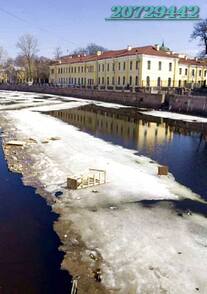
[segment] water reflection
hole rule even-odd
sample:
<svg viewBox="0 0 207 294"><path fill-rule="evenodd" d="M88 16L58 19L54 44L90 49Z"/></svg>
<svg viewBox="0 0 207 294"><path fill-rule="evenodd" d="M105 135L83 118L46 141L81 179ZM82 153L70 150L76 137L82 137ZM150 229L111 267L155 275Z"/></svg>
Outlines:
<svg viewBox="0 0 207 294"><path fill-rule="evenodd" d="M85 131L98 135L105 136L115 142L115 139L121 141L125 147L132 147L136 149L145 148L152 151L156 146L173 140L174 133L181 135L200 136L199 147L203 142L207 143L207 125L200 123L192 123L159 118L155 118L146 114L146 115L141 114L134 109L113 109L113 110L93 105L73 109L49 112L49 114L58 118Z"/></svg>
<svg viewBox="0 0 207 294"><path fill-rule="evenodd" d="M155 117L145 114L140 114L137 109L130 108L112 109L102 107L94 105L89 105L74 109L48 112L49 114L79 128L81 130L95 136L130 149L135 149L140 154L148 156L162 164L168 165L171 171L179 182L189 187L194 191L207 198L207 124L201 123L179 121L168 119Z"/></svg>

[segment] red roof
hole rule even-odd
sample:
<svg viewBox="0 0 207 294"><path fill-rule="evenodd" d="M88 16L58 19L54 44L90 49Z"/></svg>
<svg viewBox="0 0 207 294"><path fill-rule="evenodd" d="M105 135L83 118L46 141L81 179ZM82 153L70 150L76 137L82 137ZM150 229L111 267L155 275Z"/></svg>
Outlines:
<svg viewBox="0 0 207 294"><path fill-rule="evenodd" d="M180 58L179 62L180 64L193 65L199 65L201 66L206 64L201 60L192 59Z"/></svg>
<svg viewBox="0 0 207 294"><path fill-rule="evenodd" d="M127 56L136 55L142 55L140 54L155 56L166 57L175 58L179 58L179 61L179 63L185 64L202 65L202 61L193 59L190 59L180 58L179 57L179 54L169 51L167 52L162 50L158 50L156 46L154 46L150 45L150 46L139 47L131 48L131 50L126 49L118 50L112 50L103 52L99 55L95 54L91 55L72 55L64 56L60 58L61 64L70 64L77 63L88 62L96 60L100 60L114 58ZM58 60L53 64L59 64Z"/></svg>

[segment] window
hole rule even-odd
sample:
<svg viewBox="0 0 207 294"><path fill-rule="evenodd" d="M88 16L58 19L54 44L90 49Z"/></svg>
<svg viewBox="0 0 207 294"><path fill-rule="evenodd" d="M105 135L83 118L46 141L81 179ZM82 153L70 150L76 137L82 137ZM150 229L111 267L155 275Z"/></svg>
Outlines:
<svg viewBox="0 0 207 294"><path fill-rule="evenodd" d="M113 62L112 70L115 71L115 64Z"/></svg>
<svg viewBox="0 0 207 294"><path fill-rule="evenodd" d="M125 85L126 80L124 75L123 80L123 85Z"/></svg>
<svg viewBox="0 0 207 294"><path fill-rule="evenodd" d="M118 66L118 70L121 70L121 63L119 63Z"/></svg>
<svg viewBox="0 0 207 294"><path fill-rule="evenodd" d="M51 74L54 74L54 69L51 69Z"/></svg>
<svg viewBox="0 0 207 294"><path fill-rule="evenodd" d="M179 80L179 86L178 84L179 88L181 88L182 84L181 80Z"/></svg>
<svg viewBox="0 0 207 294"><path fill-rule="evenodd" d="M118 77L118 85L120 85L120 77Z"/></svg>
<svg viewBox="0 0 207 294"><path fill-rule="evenodd" d="M126 62L124 62L123 65L123 70L127 69L126 68Z"/></svg>
<svg viewBox="0 0 207 294"><path fill-rule="evenodd" d="M146 82L147 87L150 87L150 77L148 76L147 75Z"/></svg>
<svg viewBox="0 0 207 294"><path fill-rule="evenodd" d="M107 77L107 85L109 85L110 81L109 77Z"/></svg>
<svg viewBox="0 0 207 294"><path fill-rule="evenodd" d="M192 73L193 78L195 75L195 70L193 68Z"/></svg>
<svg viewBox="0 0 207 294"><path fill-rule="evenodd" d="M158 77L157 82L157 86L160 87L161 85L161 79L162 78Z"/></svg>
<svg viewBox="0 0 207 294"><path fill-rule="evenodd" d="M112 85L114 85L114 77L112 77Z"/></svg>
<svg viewBox="0 0 207 294"><path fill-rule="evenodd" d="M104 72L104 64L102 64L102 72Z"/></svg>
<svg viewBox="0 0 207 294"><path fill-rule="evenodd" d="M138 76L136 76L135 81L135 85L138 86Z"/></svg>
<svg viewBox="0 0 207 294"><path fill-rule="evenodd" d="M199 70L199 75L201 78L202 72L202 70Z"/></svg>
<svg viewBox="0 0 207 294"><path fill-rule="evenodd" d="M148 61L147 64L147 69L150 70L151 68L151 61Z"/></svg>
<svg viewBox="0 0 207 294"><path fill-rule="evenodd" d="M101 70L101 65L99 63L98 68L99 73Z"/></svg>
<svg viewBox="0 0 207 294"><path fill-rule="evenodd" d="M109 73L110 69L110 64L108 62L107 66L107 70Z"/></svg>
<svg viewBox="0 0 207 294"><path fill-rule="evenodd" d="M84 67L82 65L82 74L84 71Z"/></svg>
<svg viewBox="0 0 207 294"><path fill-rule="evenodd" d="M74 71L76 74L76 68L75 66Z"/></svg>
<svg viewBox="0 0 207 294"><path fill-rule="evenodd" d="M185 74L187 77L188 73L188 69L185 69Z"/></svg>
<svg viewBox="0 0 207 294"><path fill-rule="evenodd" d="M105 80L104 82L104 77L102 77L102 82L103 86L104 84Z"/></svg>
<svg viewBox="0 0 207 294"><path fill-rule="evenodd" d="M172 63L169 63L169 71L172 71Z"/></svg>
<svg viewBox="0 0 207 294"><path fill-rule="evenodd" d="M130 76L129 81L130 87L132 84L132 76Z"/></svg>
<svg viewBox="0 0 207 294"><path fill-rule="evenodd" d="M179 68L179 74L182 75L182 68Z"/></svg>
<svg viewBox="0 0 207 294"><path fill-rule="evenodd" d="M98 82L100 85L101 81L100 77L99 76Z"/></svg>
<svg viewBox="0 0 207 294"><path fill-rule="evenodd" d="M168 87L171 87L172 81L172 79L170 78L168 78Z"/></svg>
<svg viewBox="0 0 207 294"><path fill-rule="evenodd" d="M130 70L134 69L133 68L133 61L130 61Z"/></svg>
<svg viewBox="0 0 207 294"><path fill-rule="evenodd" d="M136 62L136 70L138 70L139 66L139 62L137 60Z"/></svg>
<svg viewBox="0 0 207 294"><path fill-rule="evenodd" d="M158 66L158 70L162 70L162 63L163 62L159 61Z"/></svg>

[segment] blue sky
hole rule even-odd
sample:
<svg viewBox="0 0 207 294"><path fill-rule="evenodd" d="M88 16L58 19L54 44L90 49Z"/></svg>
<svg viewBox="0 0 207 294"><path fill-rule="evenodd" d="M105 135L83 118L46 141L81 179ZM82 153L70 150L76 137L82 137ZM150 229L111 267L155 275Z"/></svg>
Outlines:
<svg viewBox="0 0 207 294"><path fill-rule="evenodd" d="M199 5L201 9L200 17L207 18L207 3L203 0L196 1L192 0L167 0L163 1L155 0L98 0L37 0L33 1L23 0L2 0L0 3L0 46L3 46L11 56L15 56L19 52L15 45L19 36L25 33L32 33L39 41L40 54L46 56L52 57L55 47L60 46L65 54L80 46L84 46L91 41L110 49L115 49L124 48L128 45L139 46L150 44L160 43L164 40L167 46L176 51L187 53L193 55L199 51L198 42L190 41L190 36L195 22L150 22L106 22L104 17L110 17L111 5L152 5L156 6L161 5L169 6L174 5L178 7L185 5Z"/></svg>

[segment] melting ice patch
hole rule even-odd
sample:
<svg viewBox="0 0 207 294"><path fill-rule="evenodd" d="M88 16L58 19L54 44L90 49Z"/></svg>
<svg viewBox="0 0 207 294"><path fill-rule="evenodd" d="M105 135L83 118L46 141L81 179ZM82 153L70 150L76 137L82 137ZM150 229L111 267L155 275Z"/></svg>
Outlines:
<svg viewBox="0 0 207 294"><path fill-rule="evenodd" d="M207 261L207 221L204 217L196 215L179 217L171 206L158 205L153 208L146 208L137 202L144 199L177 199L186 198L199 199L199 197L190 190L176 182L171 174L169 177L157 177L157 163L152 163L149 158L135 155L133 151L103 141L78 130L78 129L50 116L27 110L6 112L5 116L17 129L20 139L33 138L39 143L30 146L35 163L33 167L46 189L52 193L61 188L64 193L55 205L61 210L61 218L72 221L73 227L79 234L89 249L98 251L103 258L101 268L103 275L103 282L108 290L113 289L112 293L128 294L193 293L207 293L206 273ZM91 189L70 192L64 189L67 176L82 173L89 168L96 168L105 169L107 173L107 184L96 187L98 193L92 193ZM41 144L46 139L55 136L61 137L56 141L51 141L47 144Z"/></svg>
<svg viewBox="0 0 207 294"><path fill-rule="evenodd" d="M154 111L140 111L140 113L141 113L153 116L159 117L172 119L176 120L180 120L188 122L194 122L203 123L207 123L207 118L197 116L193 116L184 114L170 112L162 111L158 111L152 110Z"/></svg>
<svg viewBox="0 0 207 294"><path fill-rule="evenodd" d="M126 201L136 201L146 199L175 199L187 197L197 197L191 191L175 182L172 176L166 177L157 177L157 163L151 163L149 158L134 155L134 151L130 151L119 146L115 146L102 140L80 131L75 127L69 125L55 118L38 113L25 110L17 111L7 112L7 114L17 128L22 134L33 138L39 142L42 151L46 159L50 158L50 164L45 165L43 157L38 164L43 165L40 172L44 178L44 184L49 185L65 181L67 176L75 174L78 175L83 173L90 168L104 169L107 173L108 184L100 188L113 200ZM44 145L40 143L46 139L55 136L59 136L61 140ZM49 178L45 177L46 173L44 167L48 165L50 169ZM40 155L36 155L37 161ZM42 126L48 126L43 128Z"/></svg>

